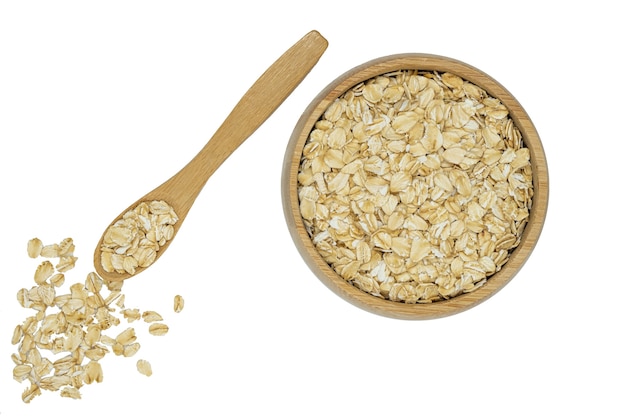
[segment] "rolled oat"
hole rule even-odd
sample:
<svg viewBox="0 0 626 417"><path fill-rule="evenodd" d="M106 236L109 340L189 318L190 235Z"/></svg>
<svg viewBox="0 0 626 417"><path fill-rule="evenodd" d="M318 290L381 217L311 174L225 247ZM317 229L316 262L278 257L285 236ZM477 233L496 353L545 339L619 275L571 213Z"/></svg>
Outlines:
<svg viewBox="0 0 626 417"><path fill-rule="evenodd" d="M184 300L182 296L180 295L176 295L174 298L174 310L176 313L180 313L183 310L184 306Z"/></svg>
<svg viewBox="0 0 626 417"><path fill-rule="evenodd" d="M145 360L141 359L137 361L136 365L138 372L146 376L151 376L152 374L152 370L150 362L149 362Z"/></svg>

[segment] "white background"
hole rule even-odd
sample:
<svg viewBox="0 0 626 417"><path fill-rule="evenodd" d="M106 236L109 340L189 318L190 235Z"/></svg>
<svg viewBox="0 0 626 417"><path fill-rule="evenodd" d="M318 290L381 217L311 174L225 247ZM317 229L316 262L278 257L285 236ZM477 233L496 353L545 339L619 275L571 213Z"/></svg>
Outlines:
<svg viewBox="0 0 626 417"><path fill-rule="evenodd" d="M623 416L626 367L624 334L624 209L623 202L625 157L623 42L626 32L615 2L497 1L319 1L306 3L267 1L129 1L0 1L0 255L2 264L0 299L0 417L67 413L73 415L256 415L292 416L347 415L570 415ZM305 266L291 241L282 212L280 182L284 150L297 119L315 95L342 72L376 57L403 52L425 52L453 57L480 68L502 83L523 105L541 135L549 164L550 198L548 215L541 239L523 270L496 296L466 313L431 321L403 321L380 317L355 308L326 289ZM172 330L163 338L140 334L141 350L132 360L111 355L103 360L104 383L84 387L80 402L47 391L27 406L20 400L25 385L12 380L12 329L30 313L19 306L14 295L21 287L30 287L36 262L26 256L26 242L36 235L48 244L73 236L80 261L66 279L75 283L92 270L91 254L107 222L141 195L167 179L197 153L251 84L284 51L312 28L321 32L331 45L316 67L279 109L209 180L170 250L152 269L125 283L126 306L161 311ZM138 356L152 361L154 375L148 379L134 371ZM175 315L170 305L177 292L186 298L186 310Z"/></svg>

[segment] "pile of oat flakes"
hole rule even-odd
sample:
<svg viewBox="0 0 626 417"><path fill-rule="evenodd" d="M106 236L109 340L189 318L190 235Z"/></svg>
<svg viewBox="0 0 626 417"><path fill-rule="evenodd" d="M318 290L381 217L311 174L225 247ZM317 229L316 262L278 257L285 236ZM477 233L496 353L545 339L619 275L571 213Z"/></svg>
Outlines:
<svg viewBox="0 0 626 417"><path fill-rule="evenodd" d="M529 150L504 105L481 88L453 74L411 70L403 70L379 76L355 86L334 101L315 125L304 147L298 177L298 187L300 210L305 226L318 252L334 271L358 288L375 296L404 303L424 303L447 299L477 289L506 263L512 250L518 246L532 206L533 184Z"/></svg>
<svg viewBox="0 0 626 417"><path fill-rule="evenodd" d="M83 281L68 283L65 274L73 268L77 260L74 254L75 245L70 237L58 243L45 245L37 237L28 242L27 251L31 258L46 258L37 266L34 276L34 287L19 289L17 299L21 306L34 312L15 328L11 342L18 347L11 357L14 363L13 377L16 381L29 383L21 397L26 404L45 390L59 392L61 396L77 399L81 398L80 388L87 384L103 382L103 371L100 360L110 353L122 357L134 357L139 351L141 346L138 342L134 327L125 327L122 331L115 329L123 323L144 322L151 334L157 336L165 335L169 329L160 314L154 311L125 307L125 296L122 292L123 281L115 282L106 282L94 272L89 273ZM136 363L137 370L148 377L152 374L151 363L144 359L139 359ZM174 298L174 312L183 311L184 299L177 294Z"/></svg>
<svg viewBox="0 0 626 417"><path fill-rule="evenodd" d="M156 261L157 253L174 235L174 226L178 221L178 217L174 210L166 201L158 200L141 202L135 207L123 214L123 216L106 230L102 240L100 261L104 271L135 275L138 268L146 268Z"/></svg>

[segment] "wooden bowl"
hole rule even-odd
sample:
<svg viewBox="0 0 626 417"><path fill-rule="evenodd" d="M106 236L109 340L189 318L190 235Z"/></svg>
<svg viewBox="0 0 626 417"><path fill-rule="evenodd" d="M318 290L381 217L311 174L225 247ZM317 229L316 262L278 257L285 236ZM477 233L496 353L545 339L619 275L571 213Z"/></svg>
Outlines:
<svg viewBox="0 0 626 417"><path fill-rule="evenodd" d="M308 106L296 125L286 150L282 176L282 195L284 212L289 230L297 248L311 270L326 286L342 298L356 306L372 313L387 317L401 319L430 319L444 317L464 311L475 306L489 298L505 286L517 273L528 259L538 240L546 217L548 198L548 173L545 155L539 136L529 117L517 100L499 83L481 71L460 61L440 56L424 54L402 54L379 58L356 67L342 75L325 88ZM508 262L497 272L489 277L483 286L471 292L458 295L449 299L423 304L409 304L385 299L371 295L347 282L326 263L314 246L307 232L300 212L297 186L300 163L304 146L313 127L333 101L355 85L380 75L400 70L411 70L415 69L441 73L450 72L482 88L491 96L500 100L509 110L509 115L522 135L525 146L529 149L533 179L534 196L528 222L525 227L519 245L511 252Z"/></svg>

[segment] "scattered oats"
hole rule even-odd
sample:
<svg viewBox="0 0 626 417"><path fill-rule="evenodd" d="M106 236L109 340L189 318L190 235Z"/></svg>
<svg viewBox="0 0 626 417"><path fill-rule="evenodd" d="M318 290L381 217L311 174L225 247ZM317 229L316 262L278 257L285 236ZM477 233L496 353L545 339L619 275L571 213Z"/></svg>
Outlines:
<svg viewBox="0 0 626 417"><path fill-rule="evenodd" d="M149 333L153 335L159 336L164 335L169 331L169 327L165 324L161 323L154 323L149 326Z"/></svg>
<svg viewBox="0 0 626 417"><path fill-rule="evenodd" d="M169 331L168 326L157 322L163 319L158 313L148 310L142 315L139 309L128 309L124 307L125 297L122 293L122 282L107 282L94 272L89 273L82 282L66 283L65 272L73 268L77 259L74 255L75 245L70 237L57 244L45 245L37 238L28 241L28 256L32 258L42 257L59 259L56 263L46 259L37 266L34 276L35 286L19 289L16 297L20 305L33 312L15 327L10 341L18 350L10 356L14 364L12 375L17 382L30 384L22 393L22 399L26 404L44 391L57 391L61 397L81 399L80 389L83 385L103 382L103 369L100 361L111 352L116 356L133 357L140 349L135 329L130 326L113 337L105 333L113 333L112 328L120 325L120 317L125 317L129 323L143 318L146 323L153 323L148 329L151 334L164 335ZM170 210L163 204L154 204L150 209L154 216L169 216ZM151 375L150 363L141 360L136 367L147 376ZM166 229L158 239L171 237ZM46 352L54 356L54 361L48 358Z"/></svg>
<svg viewBox="0 0 626 417"><path fill-rule="evenodd" d="M155 261L157 251L172 238L174 233L174 225L178 222L178 217L171 206L163 201L152 201L141 203L124 214L122 218L109 227L105 233L101 247L102 253L100 261L104 270L108 272L127 273L134 275L137 267L144 268L150 265Z"/></svg>
<svg viewBox="0 0 626 417"><path fill-rule="evenodd" d="M148 377L152 375L152 370L150 362L146 360L140 359L139 361L138 359L136 366L137 366L137 370L142 374Z"/></svg>
<svg viewBox="0 0 626 417"><path fill-rule="evenodd" d="M300 210L305 227L321 256L338 274L358 288L375 296L404 303L422 303L443 300L477 289L494 273L500 270L519 243L532 206L533 188L530 155L505 106L482 89L454 74L412 70L380 75L357 85L332 102L311 131L303 150L298 178Z"/></svg>
<svg viewBox="0 0 626 417"><path fill-rule="evenodd" d="M180 313L183 310L184 306L184 300L182 296L178 295L177 294L174 298L174 310L176 313Z"/></svg>

